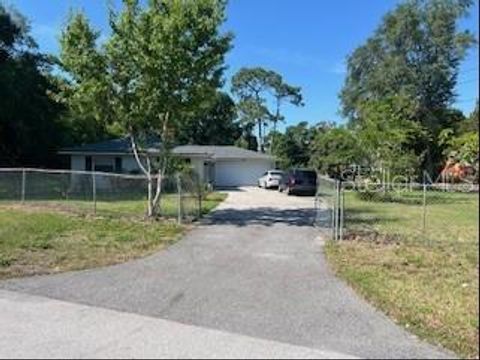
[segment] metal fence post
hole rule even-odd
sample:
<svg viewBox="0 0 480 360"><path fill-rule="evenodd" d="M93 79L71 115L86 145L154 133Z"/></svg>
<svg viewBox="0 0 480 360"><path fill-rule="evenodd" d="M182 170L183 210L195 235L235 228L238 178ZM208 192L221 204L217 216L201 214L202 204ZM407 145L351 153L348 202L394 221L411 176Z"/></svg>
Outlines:
<svg viewBox="0 0 480 360"><path fill-rule="evenodd" d="M181 224L182 222L182 192L180 175L178 173L176 176L177 189L178 207L177 205L178 215L177 220L178 224Z"/></svg>
<svg viewBox="0 0 480 360"><path fill-rule="evenodd" d="M97 208L96 189L96 178L95 171L93 171L92 174L92 192L93 208L93 212L95 216L97 212Z"/></svg>
<svg viewBox="0 0 480 360"><path fill-rule="evenodd" d="M201 218L202 216L202 184L200 181L198 184L198 218Z"/></svg>
<svg viewBox="0 0 480 360"><path fill-rule="evenodd" d="M423 220L422 229L424 239L426 239L426 215L427 197L427 186L425 182L423 184L423 207L422 222Z"/></svg>
<svg viewBox="0 0 480 360"><path fill-rule="evenodd" d="M344 212L345 198L345 194L344 190L341 185L341 182L340 184L340 188L339 192L340 198L340 231L339 240L343 240L344 226Z"/></svg>
<svg viewBox="0 0 480 360"><path fill-rule="evenodd" d="M331 212L332 216L332 239L335 240L336 240L336 231L335 220L336 208L335 210L336 204L336 198L335 200L336 194L336 183L334 180L334 195L332 195L332 202L331 206L332 206Z"/></svg>
<svg viewBox="0 0 480 360"><path fill-rule="evenodd" d="M22 180L21 195L21 199L22 205L25 201L26 183L26 172L25 168L22 168Z"/></svg>
<svg viewBox="0 0 480 360"><path fill-rule="evenodd" d="M339 198L339 182L337 179L335 182L335 201L334 212L335 210L334 217L334 239L336 242L339 238L339 203L340 205Z"/></svg>

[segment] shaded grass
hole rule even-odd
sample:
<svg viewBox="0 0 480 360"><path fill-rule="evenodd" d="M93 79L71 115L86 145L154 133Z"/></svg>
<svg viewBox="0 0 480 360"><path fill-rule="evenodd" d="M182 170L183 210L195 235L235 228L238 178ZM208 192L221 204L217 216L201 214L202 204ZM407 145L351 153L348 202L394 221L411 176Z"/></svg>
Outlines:
<svg viewBox="0 0 480 360"><path fill-rule="evenodd" d="M445 194L445 204L438 200L427 206L427 230L424 235L421 230L423 209L417 205L363 201L353 194L348 194L346 199L347 225L351 240L338 243L328 243L325 249L327 256L337 273L349 283L360 293L399 323L421 337L450 349L464 357L479 357L479 320L478 196L471 194ZM367 232L360 232L366 228L375 231L378 236L372 241Z"/></svg>
<svg viewBox="0 0 480 360"><path fill-rule="evenodd" d="M15 277L54 273L116 264L151 254L175 242L185 230L185 226L179 226L173 220L161 219L156 221L126 216L119 216L119 214L135 214L145 206L142 200L135 201L109 202L99 202L102 216L93 216L72 211L70 207L66 208L50 202L36 202L23 205L0 204L0 280ZM226 195L213 193L208 196L202 205L202 211L206 213L211 210L220 202L225 199Z"/></svg>
<svg viewBox="0 0 480 360"><path fill-rule="evenodd" d="M218 206L218 204L225 200L227 198L227 194L226 193L216 192L212 192L214 193L209 193L202 201L202 214L206 214L208 213Z"/></svg>

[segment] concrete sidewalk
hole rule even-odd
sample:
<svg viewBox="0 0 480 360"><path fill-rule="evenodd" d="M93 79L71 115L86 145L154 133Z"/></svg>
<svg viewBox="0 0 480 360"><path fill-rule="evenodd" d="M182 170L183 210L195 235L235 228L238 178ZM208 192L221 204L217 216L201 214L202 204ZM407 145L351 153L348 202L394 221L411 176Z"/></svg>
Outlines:
<svg viewBox="0 0 480 360"><path fill-rule="evenodd" d="M182 324L166 320L75 304L34 296L0 290L0 358L170 358L234 358L238 359L251 358L304 359L329 359L352 358L344 354L296 346Z"/></svg>

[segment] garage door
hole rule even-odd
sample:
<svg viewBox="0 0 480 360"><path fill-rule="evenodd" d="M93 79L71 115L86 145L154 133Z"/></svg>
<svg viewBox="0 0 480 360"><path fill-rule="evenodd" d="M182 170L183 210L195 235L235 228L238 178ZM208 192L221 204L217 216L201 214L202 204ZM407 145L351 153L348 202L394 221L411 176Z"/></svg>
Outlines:
<svg viewBox="0 0 480 360"><path fill-rule="evenodd" d="M235 186L256 185L259 177L267 170L271 169L272 165L271 161L267 160L237 160L233 161L217 161L215 165L215 186Z"/></svg>

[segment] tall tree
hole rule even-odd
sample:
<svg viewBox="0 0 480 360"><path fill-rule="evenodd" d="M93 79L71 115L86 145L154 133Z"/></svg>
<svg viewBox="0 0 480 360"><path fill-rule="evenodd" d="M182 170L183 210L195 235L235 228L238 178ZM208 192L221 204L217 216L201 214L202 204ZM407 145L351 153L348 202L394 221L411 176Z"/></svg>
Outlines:
<svg viewBox="0 0 480 360"><path fill-rule="evenodd" d="M60 63L63 71L69 74L63 81L59 98L66 106L68 110L66 117L71 126L74 143L87 143L101 140L108 136L108 125L112 124L114 119L111 103L112 90L108 80L106 55L98 48L97 44L100 33L92 28L83 12L77 13L71 13L66 26L61 33L60 42Z"/></svg>
<svg viewBox="0 0 480 360"><path fill-rule="evenodd" d="M247 124L256 124L258 128L258 135L259 151L265 152L265 146L264 141L265 133L264 129L271 121L273 124L273 132L275 135L278 122L284 120L280 110L283 103L288 102L297 106L303 105L302 100L301 89L285 83L281 75L273 71L258 67L252 68L242 68L232 77L232 92L239 97L239 109L241 120ZM275 111L269 111L267 95L273 96L275 107Z"/></svg>
<svg viewBox="0 0 480 360"><path fill-rule="evenodd" d="M176 137L176 141L182 144L213 145L233 145L237 139L241 138L242 132L241 126L236 120L236 111L235 104L229 95L219 91L216 95L200 104L197 108L190 113L185 115Z"/></svg>
<svg viewBox="0 0 480 360"><path fill-rule="evenodd" d="M51 166L55 164L55 153L57 148L62 145L66 129L59 117L62 108L51 96L57 89L51 75L52 58L39 52L36 44L30 34L30 30L27 20L19 13L12 9L8 9L0 3L0 166Z"/></svg>
<svg viewBox="0 0 480 360"><path fill-rule="evenodd" d="M272 74L269 81L272 94L275 100L275 111L271 118L273 125L273 133L271 137L270 147L270 151L274 153L276 144L275 139L276 139L275 134L277 134L277 126L278 122L283 121L284 117L281 113L281 108L284 103L287 102L296 106L303 106L303 100L300 87L293 86L286 83L283 79L281 75L277 74Z"/></svg>
<svg viewBox="0 0 480 360"><path fill-rule="evenodd" d="M457 82L459 66L467 51L475 41L470 31L458 31L458 21L465 15L472 4L472 0L407 0L385 16L381 24L372 37L363 45L356 49L348 59L347 77L340 95L343 113L353 122L360 121L360 108L364 102L395 96L407 97L411 103L410 112L402 114L404 118L417 121L429 131L431 139L436 139L449 117L447 113L449 107L455 98L455 86ZM425 166L433 171L441 153L435 141L431 140L420 145L419 151L426 149Z"/></svg>
<svg viewBox="0 0 480 360"><path fill-rule="evenodd" d="M401 110L402 99L398 97L394 97L381 100L365 102L360 110L360 115L363 120L354 127L359 145L364 150L363 162L381 173L388 173L392 176L405 176L411 179L416 175L420 175L418 171L419 167L425 153L418 154L415 152L414 144L423 142L427 136L426 132L423 126L415 121L404 118Z"/></svg>
<svg viewBox="0 0 480 360"><path fill-rule="evenodd" d="M239 138L234 142L234 145L238 147L253 151L257 151L258 150L258 146L257 137L253 134L254 130L254 125L253 123L249 123L242 126L241 127L241 134Z"/></svg>
<svg viewBox="0 0 480 360"><path fill-rule="evenodd" d="M271 79L273 72L260 67L253 68L242 68L232 77L232 92L239 97L239 109L241 121L245 124L256 124L258 128L258 143L260 152L264 152L264 134L263 129L271 117L266 104L266 94L269 88Z"/></svg>
<svg viewBox="0 0 480 360"><path fill-rule="evenodd" d="M107 58L110 78L112 82L115 117L131 138L133 151L138 163L148 180L148 215L153 216L158 212L162 188L162 181L168 165L170 148L173 144L184 114L190 111L200 103L213 96L222 84L222 76L225 68L224 57L230 46L232 37L231 33L220 33L220 27L225 19L225 0L150 0L146 8L141 8L137 0L124 0L124 7L119 14L111 13L112 36L107 43ZM146 146L142 145L141 139L154 136L160 139L161 148L160 155L151 153Z"/></svg>

